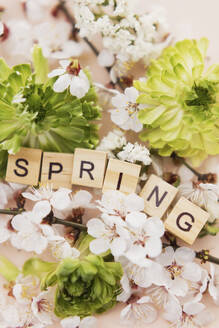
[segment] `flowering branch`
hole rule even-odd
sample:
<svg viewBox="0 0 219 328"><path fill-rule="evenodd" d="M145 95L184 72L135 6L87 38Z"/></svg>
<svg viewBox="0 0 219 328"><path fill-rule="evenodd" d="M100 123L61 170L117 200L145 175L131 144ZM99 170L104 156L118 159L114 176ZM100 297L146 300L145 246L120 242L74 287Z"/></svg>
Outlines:
<svg viewBox="0 0 219 328"><path fill-rule="evenodd" d="M204 249L200 251L195 251L196 257L197 258L201 260L201 263L211 262L212 263L219 265L219 258L215 257L211 255L210 254L209 250L204 250ZM165 248L171 246L175 249L179 248L181 246L178 246L175 242L174 246L171 244L169 244L163 243L163 248Z"/></svg>
<svg viewBox="0 0 219 328"><path fill-rule="evenodd" d="M85 225L69 221L68 221L54 217L54 216L50 217L45 218L44 222L47 223L51 224L51 225L55 224L59 224L77 229L85 231L87 230L87 227ZM20 214L25 211L23 208L17 210L13 209L0 209L0 214L11 215L15 216L16 215Z"/></svg>
<svg viewBox="0 0 219 328"><path fill-rule="evenodd" d="M65 226L70 227L84 231L87 231L87 227L85 225L73 222L72 222L65 220L54 217L53 216L49 222L51 224L60 224Z"/></svg>
<svg viewBox="0 0 219 328"><path fill-rule="evenodd" d="M211 183L213 179L214 180L215 179L215 175L211 173L203 174L202 174L198 172L193 168L184 160L183 159L183 164L191 171L197 176L199 181L207 182Z"/></svg>
<svg viewBox="0 0 219 328"><path fill-rule="evenodd" d="M71 24L72 26L72 34L74 39L76 39L76 35L79 31L80 30L76 28L76 23L74 18L69 12L65 4L65 0L59 0L59 2L58 9L63 12L63 13ZM87 44L96 56L100 55L98 49L94 46L92 42L89 41L87 37L83 37L83 39ZM113 81L109 82L114 86L117 85L122 89L120 90L124 90L123 86L119 78L115 83ZM109 73L112 67L112 66L110 67L105 67L105 68L107 71Z"/></svg>
<svg viewBox="0 0 219 328"><path fill-rule="evenodd" d="M55 224L59 224L81 230L82 231L87 231L87 229L86 225L81 224L61 219L57 218L53 216L48 216L48 217L44 219L44 222L52 225ZM202 263L210 262L219 265L219 258L210 255L209 250L203 250L199 251L196 251L196 258L200 259ZM17 215L25 211L24 209L15 210L13 209L0 209L0 214L13 215ZM165 248L169 246L173 246L171 244L163 243L163 248ZM176 249L180 247L176 243L174 247Z"/></svg>
<svg viewBox="0 0 219 328"><path fill-rule="evenodd" d="M173 157L174 160L178 161L178 160L184 165L192 172L193 172L196 177L197 175L198 180L204 183L216 183L217 178L215 173L201 173L197 171L189 164L188 164L184 158L180 157L177 156L175 152L172 157Z"/></svg>

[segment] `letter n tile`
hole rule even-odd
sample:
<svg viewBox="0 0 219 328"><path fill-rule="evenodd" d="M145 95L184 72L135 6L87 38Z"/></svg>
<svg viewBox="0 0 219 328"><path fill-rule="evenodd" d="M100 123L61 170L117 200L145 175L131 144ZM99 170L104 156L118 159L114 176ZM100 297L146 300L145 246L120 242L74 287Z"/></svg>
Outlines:
<svg viewBox="0 0 219 328"><path fill-rule="evenodd" d="M175 197L178 191L178 189L169 184L159 177L155 175L152 174L146 183L140 194L141 197L144 198L145 204L145 212L151 216L155 216L161 218L164 214Z"/></svg>
<svg viewBox="0 0 219 328"><path fill-rule="evenodd" d="M189 201L183 197L181 197L172 210L165 222L165 228L175 235L191 245L193 244L199 233L209 218L210 214L205 211L196 205Z"/></svg>
<svg viewBox="0 0 219 328"><path fill-rule="evenodd" d="M72 184L80 185L90 187L98 188L102 188L105 171L106 161L107 157L107 153L100 151L84 149L77 148L74 154L73 169L72 180Z"/></svg>

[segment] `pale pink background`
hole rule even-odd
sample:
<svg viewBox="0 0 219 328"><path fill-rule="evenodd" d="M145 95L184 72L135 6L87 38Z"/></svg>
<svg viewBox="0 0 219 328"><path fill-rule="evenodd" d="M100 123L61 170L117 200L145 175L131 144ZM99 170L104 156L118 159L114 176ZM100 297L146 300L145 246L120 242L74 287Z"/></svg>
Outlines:
<svg viewBox="0 0 219 328"><path fill-rule="evenodd" d="M191 37L197 38L205 36L210 40L210 44L208 54L209 58L208 63L212 63L217 61L218 47L218 33L219 25L218 21L219 5L218 0L168 0L132 0L136 3L136 7L139 11L161 4L167 11L168 19L171 26L171 30L174 35L176 40ZM117 328L124 327L119 324L119 314L123 306L119 304L117 307L103 315L98 316L98 328ZM109 80L105 70L98 67L95 57L87 50L82 59L82 64L90 65L94 80L105 83ZM34 254L27 253L13 249L9 244L0 246L0 254L6 256L20 267L26 259ZM7 11L4 17L5 22L9 18L17 19L22 17L23 14L17 0L0 0L0 4L6 7ZM219 236L217 237L208 237L196 241L194 245L194 249L199 250L205 248L210 249L212 255L219 256L219 244L217 247L217 242L219 242ZM219 167L218 163L219 157L215 158L210 158L201 166L201 171L206 172L210 171L219 173ZM205 302L215 315L216 320L208 328L218 327L217 321L219 320L219 308L215 306L209 297L204 297ZM148 326L152 328L165 328L170 327L168 323L160 319L153 324ZM111 128L108 119L104 116L104 128L101 129L104 134ZM0 43L0 55L5 55L7 60L7 54L3 54ZM138 71L138 75L143 75L143 71ZM59 326L52 325L54 328Z"/></svg>

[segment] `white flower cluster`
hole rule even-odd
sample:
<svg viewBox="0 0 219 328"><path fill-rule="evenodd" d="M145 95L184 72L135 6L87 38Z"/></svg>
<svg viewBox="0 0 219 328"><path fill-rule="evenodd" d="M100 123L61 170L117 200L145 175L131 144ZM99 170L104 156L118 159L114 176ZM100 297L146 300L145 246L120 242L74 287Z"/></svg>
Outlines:
<svg viewBox="0 0 219 328"><path fill-rule="evenodd" d="M161 53L162 49L166 47L170 42L169 31L165 16L163 9L157 8L148 13L138 14L134 12L133 0L117 0L113 1L97 0L74 0L72 4L77 22L77 26L80 30L80 36L89 38L97 34L101 34L103 41L103 45L105 49L105 56L101 55L104 59L99 60L106 66L111 66L113 63L113 56L115 56L117 61L122 63L131 62L135 62L142 60L147 64Z"/></svg>
<svg viewBox="0 0 219 328"><path fill-rule="evenodd" d="M180 195L184 197L201 207L205 210L210 214L209 222L211 223L218 219L219 219L219 187L217 184L209 183L202 183L201 181L197 181L197 177L188 169L184 166L182 166L179 171L180 176L182 181L179 188Z"/></svg>
<svg viewBox="0 0 219 328"><path fill-rule="evenodd" d="M0 327L5 328L12 327L10 328L22 327L45 328L52 324L55 318L53 314L54 290L51 288L49 292L40 292L40 284L38 279L32 276L27 276L19 275L17 278L15 283L12 287L9 285L9 290L5 289L4 294L7 290L8 294L2 295L0 303Z"/></svg>
<svg viewBox="0 0 219 328"><path fill-rule="evenodd" d="M121 313L121 319L128 326L133 326L140 324L148 324L156 320L159 310L163 309L163 317L170 322L172 328L202 327L208 324L213 318L206 308L203 302L203 295L208 291L214 302L219 306L219 270L211 263L210 272L195 262L195 253L192 249L185 247L180 247L174 250L172 246L162 247L162 238L165 232L163 223L159 218L149 217L144 213L144 200L136 194L126 195L118 191L109 191L104 193L95 207L101 212L98 216L89 220L87 224L88 232L94 239L90 242L90 251L95 254L101 254L110 250L116 261L121 263L124 273L121 281L122 293L117 297L118 301L124 303L124 307ZM90 193L82 190L72 195L72 190L61 188L55 192L49 187L37 189L31 189L22 193L23 197L35 203L32 210L26 211L11 218L0 217L1 228L0 243L10 239L13 246L19 249L40 254L49 247L54 257L59 260L68 257L76 258L80 256L80 252L68 243L61 230L57 230L43 221L51 212L54 216L64 219L80 208L95 208L91 201L92 197ZM54 291L51 287L49 292L39 292L39 281L35 278L18 276L9 294L14 298L4 295L0 302L0 326L5 328L9 326L13 328L27 326L38 328L45 328L56 320L53 314ZM84 328L96 326L96 320L93 316L82 319L76 316L63 319L60 323L63 328L76 327ZM7 201L18 193L20 186L1 184L1 188L6 196L1 206L6 206Z"/></svg>
<svg viewBox="0 0 219 328"><path fill-rule="evenodd" d="M63 219L71 215L73 210L81 207L84 208L92 207L91 201L92 197L90 193L86 191L79 191L72 196L72 190L61 188L57 191L53 192L51 188L47 187L41 187L39 190L32 189L28 192L21 193L24 197L36 203L30 211L25 211L15 216L11 219L10 217L0 216L0 243L4 243L9 239L13 247L30 252L34 252L37 254L43 253L48 247L51 249L53 256L57 259L62 259L66 257L78 257L81 253L75 248L70 246L70 245L62 235L51 226L43 223L43 219L47 217L51 212L60 218Z"/></svg>
<svg viewBox="0 0 219 328"><path fill-rule="evenodd" d="M115 158L114 151L122 149L126 144L127 142L125 137L122 131L118 129L114 129L114 130L109 132L101 141L97 148L95 149L102 151L104 151L108 153L108 157L113 158Z"/></svg>
<svg viewBox="0 0 219 328"><path fill-rule="evenodd" d="M52 60L69 58L70 56L76 57L80 56L83 51L83 48L80 43L76 42L70 38L71 36L72 28L71 24L63 20L52 17L51 12L53 8L57 5L57 0L50 0L46 1L42 0L28 0L24 1L18 1L22 3L25 13L25 18L21 19L10 19L5 22L5 24L9 32L8 34L1 43L1 55L4 54L8 57L8 61L12 61L13 64L21 62L25 60L30 60L32 47L37 43L42 48L44 56ZM3 32L4 25L0 22L0 36Z"/></svg>
<svg viewBox="0 0 219 328"><path fill-rule="evenodd" d="M208 289L216 304L219 304L219 273L212 264L210 276L204 268L194 262L196 253L188 247L179 247L176 251L170 246L162 250L161 238L164 233L164 227L162 221L157 218L149 218L143 212L144 200L135 194L125 195L116 190L104 193L98 207L101 212L100 217L89 220L87 224L89 234L95 238L90 244L91 251L96 254L100 254L110 249L116 260L122 264L124 271L124 275L121 281L123 292L118 297L118 301L127 303L121 314L121 318L127 326L135 326L135 324L149 324L155 320L159 309L163 309L163 317L170 322L174 328L189 327L203 327L213 320L212 315L205 309L205 305L201 301L204 294Z"/></svg>
<svg viewBox="0 0 219 328"><path fill-rule="evenodd" d="M136 142L137 143L133 144L129 142L126 146L124 146L122 151L120 151L117 155L119 159L133 163L139 162L142 163L147 166L151 164L152 162L151 158L150 157L150 153L148 149L144 146L141 145Z"/></svg>

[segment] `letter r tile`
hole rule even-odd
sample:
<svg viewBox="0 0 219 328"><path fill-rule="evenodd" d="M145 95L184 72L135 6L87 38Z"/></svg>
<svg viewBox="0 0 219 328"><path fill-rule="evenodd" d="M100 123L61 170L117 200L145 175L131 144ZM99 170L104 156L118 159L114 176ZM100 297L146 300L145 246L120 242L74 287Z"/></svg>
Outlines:
<svg viewBox="0 0 219 328"><path fill-rule="evenodd" d="M196 205L189 201L183 197L181 197L172 210L165 222L166 229L189 244L192 245L197 237L203 226L204 226L210 215L205 211Z"/></svg>
<svg viewBox="0 0 219 328"><path fill-rule="evenodd" d="M11 182L24 184L31 185L37 185L39 180L39 176L41 164L42 150L38 149L26 148L22 147L19 152L14 155L9 155L8 158L7 170L6 177L6 181Z"/></svg>
<svg viewBox="0 0 219 328"><path fill-rule="evenodd" d="M140 194L141 197L144 198L145 204L145 212L151 216L155 216L161 218L164 214L175 197L178 191L178 189L169 184L159 177L153 174L149 177L149 178L145 185Z"/></svg>
<svg viewBox="0 0 219 328"><path fill-rule="evenodd" d="M73 167L72 180L72 184L80 185L90 187L98 188L102 188L106 165L107 153L105 152L93 150L84 149L76 148L74 155Z"/></svg>

